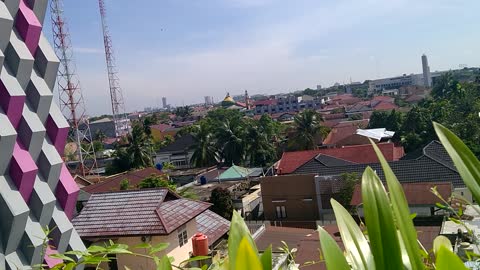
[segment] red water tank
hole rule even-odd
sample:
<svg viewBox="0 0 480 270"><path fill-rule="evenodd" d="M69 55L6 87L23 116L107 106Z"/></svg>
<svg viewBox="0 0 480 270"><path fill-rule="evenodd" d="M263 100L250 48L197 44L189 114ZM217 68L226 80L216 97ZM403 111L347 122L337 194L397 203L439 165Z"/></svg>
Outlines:
<svg viewBox="0 0 480 270"><path fill-rule="evenodd" d="M208 237L205 235L201 233L196 233L192 238L193 256L208 256L209 252L208 241Z"/></svg>

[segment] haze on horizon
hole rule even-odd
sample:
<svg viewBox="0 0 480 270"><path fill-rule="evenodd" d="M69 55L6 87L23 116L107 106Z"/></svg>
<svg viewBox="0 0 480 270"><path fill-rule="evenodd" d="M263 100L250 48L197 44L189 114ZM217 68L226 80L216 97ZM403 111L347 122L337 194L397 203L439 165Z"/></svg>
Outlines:
<svg viewBox="0 0 480 270"><path fill-rule="evenodd" d="M286 0L184 0L144 1L106 0L107 13L122 86L128 111L141 110L145 107L160 106L162 96L166 96L170 104L179 105L203 102L203 97L208 95L220 100L227 93L240 94L246 89L251 94L263 93L270 94L313 88L317 85L329 86L337 82L341 83L421 72L421 54L428 54L431 71L455 69L461 64L480 67L480 54L474 52L480 47L478 13L480 2L473 0L458 1L440 0L417 1L413 0L329 0L325 1L307 0L290 1ZM97 0L83 1L65 1L65 14L68 21L79 75L89 115L110 113L108 84ZM46 35L51 39L51 24L45 21Z"/></svg>

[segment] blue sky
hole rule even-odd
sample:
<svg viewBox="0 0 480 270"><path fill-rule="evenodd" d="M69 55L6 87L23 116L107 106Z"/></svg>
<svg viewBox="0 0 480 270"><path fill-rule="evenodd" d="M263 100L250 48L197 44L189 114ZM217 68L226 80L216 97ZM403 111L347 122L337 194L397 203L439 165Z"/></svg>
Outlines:
<svg viewBox="0 0 480 270"><path fill-rule="evenodd" d="M246 88L251 94L288 92L318 85L329 86L336 82L360 81L381 77L421 72L421 53L427 53L432 71L456 68L461 64L480 67L480 53L475 53L480 47L478 13L480 1L474 0L455 1L447 0L262 0L106 0L108 21L116 55L120 80L128 110L133 111L161 104L161 96L166 96L170 104L177 105L203 102L203 96L208 95L220 100L228 91L232 94L241 94ZM103 41L97 0L64 0L65 12L69 26L79 75L89 114L110 113L108 85L103 52ZM44 28L48 37L51 37L51 25L48 14Z"/></svg>

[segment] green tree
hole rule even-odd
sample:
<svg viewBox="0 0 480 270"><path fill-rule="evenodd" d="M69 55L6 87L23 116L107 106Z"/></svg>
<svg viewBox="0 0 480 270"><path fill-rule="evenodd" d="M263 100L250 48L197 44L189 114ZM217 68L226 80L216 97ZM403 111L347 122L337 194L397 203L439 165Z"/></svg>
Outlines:
<svg viewBox="0 0 480 270"><path fill-rule="evenodd" d="M211 194L210 201L213 205L212 204L211 210L224 218L229 220L231 219L233 210L234 210L233 205L232 196L231 192L227 189L219 187L218 187L214 189L213 189Z"/></svg>
<svg viewBox="0 0 480 270"><path fill-rule="evenodd" d="M229 165L234 164L240 164L244 161L245 157L245 130L243 124L234 124L228 120L219 126L216 132L217 142L217 146L221 151L221 156L224 160L225 163Z"/></svg>
<svg viewBox="0 0 480 270"><path fill-rule="evenodd" d="M152 151L153 149L151 141L144 132L143 127L137 124L133 126L132 132L128 135L128 139L129 145L127 149L127 153L131 156L131 168L143 168L152 166Z"/></svg>
<svg viewBox="0 0 480 270"><path fill-rule="evenodd" d="M101 130L97 130L95 134L94 139L95 140L102 142L107 138L106 134Z"/></svg>
<svg viewBox="0 0 480 270"><path fill-rule="evenodd" d="M130 183L128 179L123 179L120 183L120 190L128 190L130 185Z"/></svg>
<svg viewBox="0 0 480 270"><path fill-rule="evenodd" d="M151 174L150 176L144 179L138 184L138 188L142 189L147 188L151 188L164 187L168 188L175 193L176 189L176 184L168 180L166 175L161 175Z"/></svg>
<svg viewBox="0 0 480 270"><path fill-rule="evenodd" d="M268 133L263 130L260 125L255 125L255 123L251 123L246 129L245 142L246 140L246 160L248 161L248 165L253 166L259 166L264 167L275 159L276 153L274 146L269 140Z"/></svg>
<svg viewBox="0 0 480 270"><path fill-rule="evenodd" d="M351 202L354 190L356 185L360 183L360 178L358 174L356 173L344 173L340 175L340 180L343 184L343 186L340 191L338 195L338 201L345 207L349 207L351 204Z"/></svg>
<svg viewBox="0 0 480 270"><path fill-rule="evenodd" d="M289 144L296 148L296 150L309 150L317 148L317 139L325 136L325 128L320 124L323 120L322 116L316 112L312 110L305 110L295 116L294 121L294 132Z"/></svg>
<svg viewBox="0 0 480 270"><path fill-rule="evenodd" d="M452 72L447 72L447 73L441 76L437 82L436 82L434 87L433 87L431 95L436 99L449 99L460 94L461 90L461 86L459 82L455 80Z"/></svg>
<svg viewBox="0 0 480 270"><path fill-rule="evenodd" d="M214 165L219 161L219 153L216 144L214 136L205 124L201 124L196 132L192 133L194 144L192 150L193 150L193 154L191 158L191 163L196 167L206 167Z"/></svg>
<svg viewBox="0 0 480 270"><path fill-rule="evenodd" d="M147 116L143 119L142 123L143 129L145 134L149 137L151 136L151 131L150 127L153 125L157 124L158 120L155 114L154 114L150 116Z"/></svg>
<svg viewBox="0 0 480 270"><path fill-rule="evenodd" d="M186 118L192 115L193 111L193 110L190 106L186 105L188 106L177 107L174 111L174 113L177 117Z"/></svg>
<svg viewBox="0 0 480 270"><path fill-rule="evenodd" d="M104 146L102 142L100 141L95 140L95 141L92 142L93 146L94 149L96 153L99 152L103 151L104 150Z"/></svg>

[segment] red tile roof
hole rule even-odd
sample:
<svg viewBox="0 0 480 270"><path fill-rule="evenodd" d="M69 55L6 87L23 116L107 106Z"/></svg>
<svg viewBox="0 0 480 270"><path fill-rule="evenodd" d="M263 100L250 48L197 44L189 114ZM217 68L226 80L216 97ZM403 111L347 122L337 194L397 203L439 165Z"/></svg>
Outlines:
<svg viewBox="0 0 480 270"><path fill-rule="evenodd" d="M274 99L269 99L267 100L262 100L256 101L254 102L254 106L261 106L276 105L277 101Z"/></svg>
<svg viewBox="0 0 480 270"><path fill-rule="evenodd" d="M392 103L388 102L381 101L376 105L375 105L373 109L376 110L392 110L400 108L396 105Z"/></svg>
<svg viewBox="0 0 480 270"><path fill-rule="evenodd" d="M151 189L133 190L92 194L92 195L79 216L75 217L72 222L79 235L83 238L140 235L166 235L195 218L208 209L211 204L182 198L165 188Z"/></svg>
<svg viewBox="0 0 480 270"><path fill-rule="evenodd" d="M157 175L161 175L164 173L153 167L148 168L142 169L134 171L130 171L123 173L107 177L103 179L103 181L96 184L84 187L83 190L89 193L96 193L103 192L116 191L120 190L120 184L123 179L128 179L131 186L135 187L144 179L148 177L153 174Z"/></svg>
<svg viewBox="0 0 480 270"><path fill-rule="evenodd" d="M395 99L393 97L387 96L376 96L371 100L381 101L390 102L390 103L394 102Z"/></svg>
<svg viewBox="0 0 480 270"><path fill-rule="evenodd" d="M437 191L441 194L443 198L450 198L452 191L452 184L443 182L431 182L429 183L422 182L418 183L403 183L401 184L405 194L405 196L409 205L435 205L438 201L438 203L442 203L442 201L432 193L430 189L436 186L437 187ZM358 205L362 203L361 189L361 185L356 185L351 201L351 205Z"/></svg>
<svg viewBox="0 0 480 270"><path fill-rule="evenodd" d="M362 128L366 128L369 122L368 118L363 120L353 121L349 121L341 122L334 126L323 142L323 144L328 145L334 145L347 138L355 134L356 134L357 129ZM367 144L368 142L368 138L364 143Z"/></svg>
<svg viewBox="0 0 480 270"><path fill-rule="evenodd" d="M376 163L378 160L373 148L370 144L363 145L347 146L340 148L332 148L291 152L284 152L278 166L278 174L289 174L294 172L298 168L310 160L314 158L319 154L323 154L356 163L364 164L369 163ZM376 145L378 146L387 160L388 161L398 161L404 154L403 147L397 147L392 143L381 143Z"/></svg>
<svg viewBox="0 0 480 270"><path fill-rule="evenodd" d="M313 234L317 234L316 230L309 229L305 229L285 227L278 227L266 225L265 229L255 241L257 246L258 250L264 251L272 244L272 251L277 251L279 247L283 247L282 241L286 242L289 247L293 248L297 246L301 240Z"/></svg>

